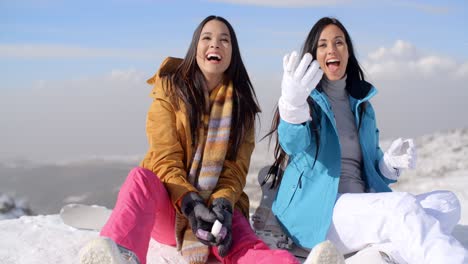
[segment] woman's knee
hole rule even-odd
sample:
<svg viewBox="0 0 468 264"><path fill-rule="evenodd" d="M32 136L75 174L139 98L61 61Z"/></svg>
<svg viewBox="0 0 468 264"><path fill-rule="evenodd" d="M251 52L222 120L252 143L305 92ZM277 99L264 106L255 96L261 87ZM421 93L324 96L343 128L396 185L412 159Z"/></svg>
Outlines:
<svg viewBox="0 0 468 264"><path fill-rule="evenodd" d="M455 193L451 191L443 190L438 190L440 191L435 191L418 195L416 197L423 208L428 211L433 211L440 215L449 215L453 218L460 218L461 210L461 205L459 200Z"/></svg>
<svg viewBox="0 0 468 264"><path fill-rule="evenodd" d="M421 199L420 202L421 205L428 214L433 216L439 221L444 232L451 233L456 225L460 220L461 216L461 207L460 202L454 192L448 191L443 190L441 191L435 191L419 195L417 198Z"/></svg>
<svg viewBox="0 0 468 264"><path fill-rule="evenodd" d="M460 202L456 194L451 191L445 190L440 190L431 192L425 194L424 199L421 200L421 205L425 208L432 208L447 212L457 210L459 211L461 207Z"/></svg>
<svg viewBox="0 0 468 264"><path fill-rule="evenodd" d="M157 176L151 171L145 168L139 167L134 167L129 173L125 181L120 190L120 192L125 192L136 193L140 196L146 197L146 199L151 199L158 198L154 196L162 195L167 196L167 193L164 186Z"/></svg>
<svg viewBox="0 0 468 264"><path fill-rule="evenodd" d="M142 167L136 167L131 170L130 171L127 177L126 181L131 181L140 183L144 183L152 185L155 185L162 184L158 177L152 171Z"/></svg>
<svg viewBox="0 0 468 264"><path fill-rule="evenodd" d="M135 168L131 169L128 175L128 177L134 178L138 178L143 179L152 178L156 177L157 178L155 174L151 171L145 168L141 167L133 167Z"/></svg>

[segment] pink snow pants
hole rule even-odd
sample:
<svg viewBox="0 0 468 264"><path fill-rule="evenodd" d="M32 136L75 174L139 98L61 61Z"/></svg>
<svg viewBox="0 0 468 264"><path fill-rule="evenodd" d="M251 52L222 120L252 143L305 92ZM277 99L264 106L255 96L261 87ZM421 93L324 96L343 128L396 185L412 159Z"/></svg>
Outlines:
<svg viewBox="0 0 468 264"><path fill-rule="evenodd" d="M151 237L162 244L175 246L175 210L164 186L156 175L148 169L138 167L131 170L119 193L116 204L109 219L101 231L100 235L111 238L118 244L134 252L139 259L141 264L146 264L146 257ZM300 263L292 254L284 250L272 250L260 239L256 236L248 221L239 211L235 209L232 224L233 244L228 255L223 258L219 256L216 247L211 247L211 252L221 263L270 264L296 264Z"/></svg>

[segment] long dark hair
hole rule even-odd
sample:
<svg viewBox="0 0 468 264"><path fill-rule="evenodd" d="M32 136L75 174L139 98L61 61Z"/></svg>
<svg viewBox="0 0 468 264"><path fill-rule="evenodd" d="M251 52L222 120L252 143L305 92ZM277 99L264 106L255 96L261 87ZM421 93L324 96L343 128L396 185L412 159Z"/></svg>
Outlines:
<svg viewBox="0 0 468 264"><path fill-rule="evenodd" d="M216 16L208 16L202 21L194 31L191 43L185 57L182 62L174 72L168 74L165 79L167 83L168 92L177 108L181 108L178 104L179 98L183 101L188 112L192 134L192 145L198 138L198 133L207 104L204 94L205 81L204 76L199 67L196 61L197 47L202 30L206 23L212 20L216 20L225 24L229 31L231 39L232 51L231 61L229 66L224 73L223 81L226 86L231 80L233 83L233 108L230 138L230 147L227 154L227 159L232 160L236 158L238 150L248 129L253 129L256 115L260 112L260 108L256 96L254 89L242 60L236 35L233 28L229 22L222 17Z"/></svg>
<svg viewBox="0 0 468 264"><path fill-rule="evenodd" d="M317 58L317 54L318 42L321 34L325 27L329 25L336 25L344 33L349 55L346 71L347 78L346 81L346 88L349 94L356 98L363 98L367 93L369 89L363 89L359 83L364 80L364 74L357 60L349 33L340 21L336 18L324 17L317 21L310 31L303 45L301 52L301 57L306 53L312 54L313 58ZM273 178L271 188L278 186L281 180L288 156L284 151L279 144L278 133L278 128L280 119L278 107L275 112L270 131L264 136L269 138L270 142L275 135L275 143L274 154L275 160L262 184L267 182L271 175ZM316 144L316 150L314 164L317 158L320 144L319 125L319 107L311 97L307 97L307 102L309 106L309 111L313 121L310 122L311 130L313 131ZM363 104L360 110L361 117L365 108L365 104ZM317 89L321 92L321 85L319 82Z"/></svg>

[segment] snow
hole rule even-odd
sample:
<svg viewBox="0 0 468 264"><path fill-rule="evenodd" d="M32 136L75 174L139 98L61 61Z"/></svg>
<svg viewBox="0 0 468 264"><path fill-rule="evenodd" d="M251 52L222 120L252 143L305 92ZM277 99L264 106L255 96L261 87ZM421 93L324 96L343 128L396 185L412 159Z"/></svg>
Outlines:
<svg viewBox="0 0 468 264"><path fill-rule="evenodd" d="M91 239L98 237L98 232L94 231L81 230L65 225L58 214L53 215L25 216L14 220L5 220L0 222L0 229L2 235L0 239L0 264L37 264L50 263L48 264L78 263L78 253L81 247L87 243ZM178 264L184 264L186 263L174 247L163 245L151 239L148 257L147 255L148 264L161 264L165 263ZM217 263L214 259L210 259L210 263Z"/></svg>
<svg viewBox="0 0 468 264"><path fill-rule="evenodd" d="M462 205L462 213L460 222L455 229L453 235L468 249L468 129L459 129L416 138L415 142L418 149L418 169L414 171L408 171L403 174L400 182L392 187L396 191L407 191L415 194L435 190L450 190L456 193ZM0 264L26 264L47 263L51 264L78 263L78 251L86 242L98 236L98 232L75 229L62 223L57 210L55 214L32 216L23 216L17 219L0 220ZM267 154L266 143L260 142L254 152L251 164L246 191L251 199L251 208L258 205L260 196L259 186L257 182L257 176L259 171L271 162L271 154ZM148 256L148 264L163 263L169 263L179 264L186 263L174 248L151 241ZM381 148L385 150L391 141L384 141ZM80 199L70 194L68 201L75 201ZM4 204L12 202L3 196L1 200ZM210 263L216 263L213 259Z"/></svg>
<svg viewBox="0 0 468 264"><path fill-rule="evenodd" d="M0 222L1 237L0 240L0 263L5 264L41 264L45 263L54 264L59 264L68 263L73 264L78 263L78 253L80 248L88 241L98 236L98 232L94 231L79 230L75 228L65 225L57 214L55 215L25 216L15 220L5 220ZM169 263L180 264L185 263L174 247L166 246L151 240L147 264L156 264Z"/></svg>

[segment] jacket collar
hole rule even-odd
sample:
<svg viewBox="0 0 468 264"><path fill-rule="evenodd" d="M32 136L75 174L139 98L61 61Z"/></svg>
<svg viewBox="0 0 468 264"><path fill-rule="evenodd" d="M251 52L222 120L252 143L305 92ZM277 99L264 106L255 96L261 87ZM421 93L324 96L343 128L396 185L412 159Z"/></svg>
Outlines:
<svg viewBox="0 0 468 264"><path fill-rule="evenodd" d="M365 81L361 81L357 82L354 82L353 85L348 85L348 83L346 88L350 96L350 103L353 110L360 104L364 102L368 101L377 94L377 89L369 83ZM317 104L321 107L323 111L327 112L331 112L331 107L327 97L322 88L320 82L315 90L313 90L310 96L312 97Z"/></svg>
<svg viewBox="0 0 468 264"><path fill-rule="evenodd" d="M378 93L376 92L378 92L376 88L370 84L366 82L369 86L369 89L366 95L362 98L361 99L355 98L352 96L350 96L350 103L352 111L355 112L360 104L368 101Z"/></svg>

